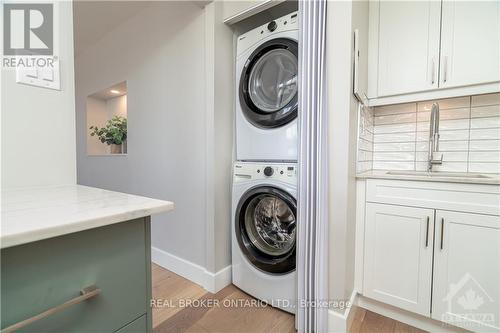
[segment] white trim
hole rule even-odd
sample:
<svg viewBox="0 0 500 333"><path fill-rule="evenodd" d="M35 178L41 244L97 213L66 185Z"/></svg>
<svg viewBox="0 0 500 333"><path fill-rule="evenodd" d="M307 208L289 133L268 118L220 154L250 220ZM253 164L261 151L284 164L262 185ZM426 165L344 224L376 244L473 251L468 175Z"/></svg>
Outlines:
<svg viewBox="0 0 500 333"><path fill-rule="evenodd" d="M151 257L153 262L201 286L210 293L215 293L222 289L231 283L231 265L227 266L215 273L210 272L201 266L164 251L155 247L151 247Z"/></svg>
<svg viewBox="0 0 500 333"><path fill-rule="evenodd" d="M241 21L249 17L259 13L270 8L279 4L286 0L263 0L265 1L259 2L255 5L248 8L242 11L224 19L223 23L230 25Z"/></svg>
<svg viewBox="0 0 500 333"><path fill-rule="evenodd" d="M439 333L464 332L464 330L436 320L420 315L383 303L367 298L361 295L358 295L355 305L381 315L401 322L428 332Z"/></svg>
<svg viewBox="0 0 500 333"><path fill-rule="evenodd" d="M216 3L211 3L204 7L205 23L205 124L206 128L205 135L205 213L206 220L205 225L205 266L211 269L215 267L215 249L216 245L215 236L215 185L214 181L215 149L215 109L214 105L215 101L215 31L215 9Z"/></svg>
<svg viewBox="0 0 500 333"><path fill-rule="evenodd" d="M369 97L368 103L369 107L393 104L412 102L447 98L483 94L492 93L496 93L500 91L500 83L495 82L493 83L488 83L468 86L449 88L440 88L435 90L422 92L404 94L400 95L381 97Z"/></svg>
<svg viewBox="0 0 500 333"><path fill-rule="evenodd" d="M364 250L365 222L365 217L366 195L366 181L357 180L356 185L356 215L355 248L355 264L354 285L354 289L360 293L363 293L363 286L364 264Z"/></svg>
<svg viewBox="0 0 500 333"><path fill-rule="evenodd" d="M151 258L153 262L161 266L166 269L175 273L199 285L203 286L205 281L204 273L206 268L186 260L164 251L155 247L151 247Z"/></svg>
<svg viewBox="0 0 500 333"><path fill-rule="evenodd" d="M346 313L342 314L330 309L329 311L328 309L328 332L331 333L346 333L347 331L347 318L345 314Z"/></svg>
<svg viewBox="0 0 500 333"><path fill-rule="evenodd" d="M345 310L343 314L338 312L331 309L328 310L328 333L347 333L350 323L353 319L351 312L352 306L356 304L358 295L356 291L354 290L351 295L349 301L349 306Z"/></svg>
<svg viewBox="0 0 500 333"><path fill-rule="evenodd" d="M215 273L212 273L208 271L204 270L205 276L205 281L204 288L208 291L215 294L222 289L232 283L232 267L233 266L229 265Z"/></svg>

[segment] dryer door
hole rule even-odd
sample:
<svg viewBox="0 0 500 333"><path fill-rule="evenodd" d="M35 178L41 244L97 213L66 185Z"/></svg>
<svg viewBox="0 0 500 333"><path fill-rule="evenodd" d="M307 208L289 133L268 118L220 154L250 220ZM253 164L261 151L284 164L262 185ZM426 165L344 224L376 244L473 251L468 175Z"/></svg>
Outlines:
<svg viewBox="0 0 500 333"><path fill-rule="evenodd" d="M241 198L236 211L235 225L236 236L241 250L248 260L257 268L267 273L280 274L285 274L294 270L296 266L296 200L288 193L278 188L269 186L257 186L246 192Z"/></svg>
<svg viewBox="0 0 500 333"><path fill-rule="evenodd" d="M298 47L296 41L286 38L277 38L262 44L251 54L244 66L240 80L240 104L246 119L255 126L262 128L274 128L282 126L294 120L297 116L298 96L297 98L298 84L297 80L298 72Z"/></svg>

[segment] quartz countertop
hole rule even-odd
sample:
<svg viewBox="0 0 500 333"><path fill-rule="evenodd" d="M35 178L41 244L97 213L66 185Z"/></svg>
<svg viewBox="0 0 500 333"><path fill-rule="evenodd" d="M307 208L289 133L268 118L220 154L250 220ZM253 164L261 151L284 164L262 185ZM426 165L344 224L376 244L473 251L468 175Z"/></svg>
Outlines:
<svg viewBox="0 0 500 333"><path fill-rule="evenodd" d="M79 185L56 186L15 189L2 191L1 204L1 211L0 242L1 248L5 248L103 226L143 217L158 213L170 211L175 205L171 202Z"/></svg>
<svg viewBox="0 0 500 333"><path fill-rule="evenodd" d="M359 179L388 179L403 180L426 181L460 183L477 184L483 184L500 185L500 175L494 174L475 174L444 172L438 172L426 173L428 172L402 171L374 170L372 171L368 171L355 175Z"/></svg>

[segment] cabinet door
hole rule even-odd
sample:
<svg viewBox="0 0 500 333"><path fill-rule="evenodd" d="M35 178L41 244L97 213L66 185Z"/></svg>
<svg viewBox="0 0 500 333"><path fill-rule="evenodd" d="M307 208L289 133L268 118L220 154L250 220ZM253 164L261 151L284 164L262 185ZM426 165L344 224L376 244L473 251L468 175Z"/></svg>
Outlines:
<svg viewBox="0 0 500 333"><path fill-rule="evenodd" d="M228 24L233 24L249 17L265 10L279 4L285 0L240 0L238 1L223 1L223 14L224 22Z"/></svg>
<svg viewBox="0 0 500 333"><path fill-rule="evenodd" d="M500 80L500 1L443 1L442 18L442 24L440 74L440 86L445 88L495 82Z"/></svg>
<svg viewBox="0 0 500 333"><path fill-rule="evenodd" d="M490 332L500 332L500 217L496 216L442 211L436 211L436 226L432 318L466 328L473 331Z"/></svg>
<svg viewBox="0 0 500 333"><path fill-rule="evenodd" d="M434 1L380 1L378 4L379 8L378 55L378 96L386 96L430 90L438 87L438 81L437 77L439 57L440 23L440 2Z"/></svg>
<svg viewBox="0 0 500 333"><path fill-rule="evenodd" d="M365 233L364 296L368 297L426 316L430 316L433 242L434 210L401 206L367 203L366 208Z"/></svg>

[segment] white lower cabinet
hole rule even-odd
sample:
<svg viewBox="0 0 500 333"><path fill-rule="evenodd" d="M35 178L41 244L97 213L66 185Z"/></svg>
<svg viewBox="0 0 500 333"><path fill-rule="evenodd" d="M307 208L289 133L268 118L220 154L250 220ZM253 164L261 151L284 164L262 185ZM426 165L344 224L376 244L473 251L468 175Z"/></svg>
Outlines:
<svg viewBox="0 0 500 333"><path fill-rule="evenodd" d="M434 251L434 264L432 314L432 318L462 327L469 330L481 332L500 332L500 217L496 216L445 211L437 210L436 215L436 235Z"/></svg>
<svg viewBox="0 0 500 333"><path fill-rule="evenodd" d="M366 200L365 204L362 295L366 297L474 332L500 332L500 187L496 185L482 185L412 182L388 180L368 180L366 188ZM411 207L403 205L406 200Z"/></svg>
<svg viewBox="0 0 500 333"><path fill-rule="evenodd" d="M366 208L365 244L364 295L371 298L417 313L428 316L430 312L431 294L434 216L434 210L430 209L371 203L367 203Z"/></svg>

